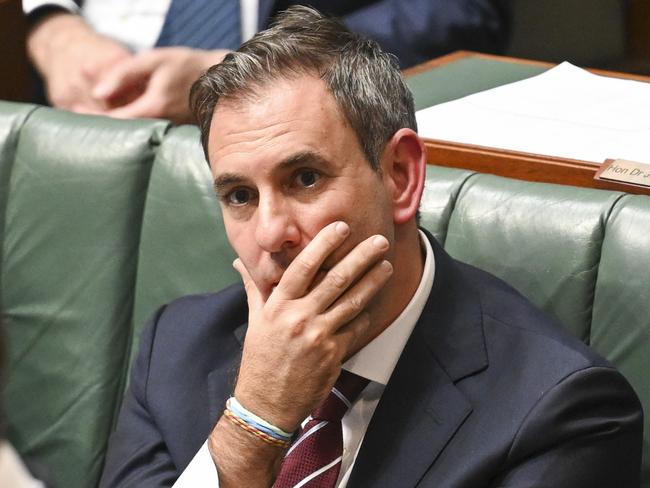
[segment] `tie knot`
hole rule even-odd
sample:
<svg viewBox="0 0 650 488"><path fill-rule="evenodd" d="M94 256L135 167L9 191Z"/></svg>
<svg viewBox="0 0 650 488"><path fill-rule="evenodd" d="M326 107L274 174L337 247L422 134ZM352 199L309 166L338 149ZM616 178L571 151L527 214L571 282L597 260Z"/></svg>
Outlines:
<svg viewBox="0 0 650 488"><path fill-rule="evenodd" d="M322 405L315 410L312 414L312 419L335 421L340 421L343 416L355 401L361 392L370 381L346 370L342 370L340 375L330 393Z"/></svg>

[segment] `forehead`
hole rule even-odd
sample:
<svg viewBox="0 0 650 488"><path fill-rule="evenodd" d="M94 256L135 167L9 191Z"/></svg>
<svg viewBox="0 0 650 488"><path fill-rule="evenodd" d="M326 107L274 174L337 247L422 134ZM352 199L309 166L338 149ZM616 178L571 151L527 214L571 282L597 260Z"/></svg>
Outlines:
<svg viewBox="0 0 650 488"><path fill-rule="evenodd" d="M325 158L336 158L342 150L360 152L360 147L356 135L324 82L316 77L306 75L291 79L278 79L256 90L255 96L236 101L224 100L218 103L212 118L208 144L208 153L213 173L223 170L231 171L236 166L243 170L250 164L266 164L284 159L300 152L316 152Z"/></svg>

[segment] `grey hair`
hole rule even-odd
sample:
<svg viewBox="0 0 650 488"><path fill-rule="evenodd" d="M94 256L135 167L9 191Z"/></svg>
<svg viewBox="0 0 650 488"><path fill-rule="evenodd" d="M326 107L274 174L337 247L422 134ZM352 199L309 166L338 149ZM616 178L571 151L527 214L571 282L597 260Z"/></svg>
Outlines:
<svg viewBox="0 0 650 488"><path fill-rule="evenodd" d="M208 69L193 85L190 94L190 105L200 128L202 144L206 159L211 120L219 99L235 102L254 100L258 90L270 82L281 78L290 79L304 75L314 75L323 79L336 102L355 132L362 149L372 168L380 170L379 159L386 144L397 130L408 127L417 132L413 98L400 73L398 62L394 56L383 51L375 41L365 39L349 30L339 20L327 17L310 7L292 6L280 15L270 28L257 34L234 52L228 54L222 62Z"/></svg>

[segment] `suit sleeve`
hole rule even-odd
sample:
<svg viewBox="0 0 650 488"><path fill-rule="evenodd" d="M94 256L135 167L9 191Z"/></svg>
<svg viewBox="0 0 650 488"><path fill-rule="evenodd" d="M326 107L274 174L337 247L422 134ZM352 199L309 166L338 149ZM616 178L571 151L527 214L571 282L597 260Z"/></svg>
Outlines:
<svg viewBox="0 0 650 488"><path fill-rule="evenodd" d="M458 49L474 50L486 52L500 52L505 48L509 35L509 16L505 0L381 0L348 15L342 19L350 29L375 40L385 49L398 57L402 68L417 64Z"/></svg>
<svg viewBox="0 0 650 488"><path fill-rule="evenodd" d="M104 488L113 487L171 487L178 476L177 468L172 461L164 441L154 419L150 414L147 404L147 383L149 375L149 366L156 330L157 320L165 308L161 308L145 328L142 335L139 353L132 369L131 382L123 403L115 430L109 440L109 445L100 487Z"/></svg>
<svg viewBox="0 0 650 488"><path fill-rule="evenodd" d="M638 398L625 379L614 369L603 367L593 367L571 374L543 396L531 411L522 425L513 443L504 472L490 487L534 487L573 488L638 488L640 475L643 415Z"/></svg>

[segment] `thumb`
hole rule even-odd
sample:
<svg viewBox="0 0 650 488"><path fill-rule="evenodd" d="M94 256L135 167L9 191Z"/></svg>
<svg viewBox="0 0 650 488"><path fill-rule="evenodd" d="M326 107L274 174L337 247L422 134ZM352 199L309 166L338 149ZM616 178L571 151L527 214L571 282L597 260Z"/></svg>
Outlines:
<svg viewBox="0 0 650 488"><path fill-rule="evenodd" d="M264 304L264 300L262 295L249 273L247 269L238 257L233 263L233 266L240 275L242 279L246 291L250 313L261 310Z"/></svg>

